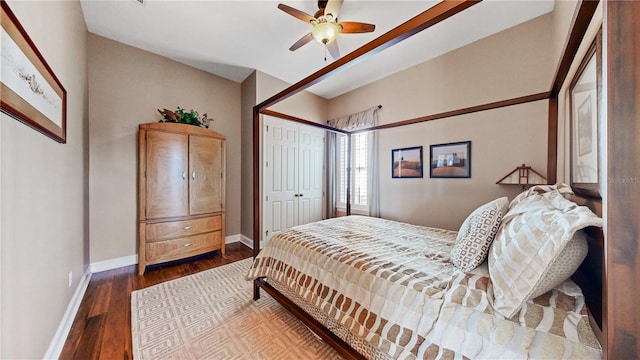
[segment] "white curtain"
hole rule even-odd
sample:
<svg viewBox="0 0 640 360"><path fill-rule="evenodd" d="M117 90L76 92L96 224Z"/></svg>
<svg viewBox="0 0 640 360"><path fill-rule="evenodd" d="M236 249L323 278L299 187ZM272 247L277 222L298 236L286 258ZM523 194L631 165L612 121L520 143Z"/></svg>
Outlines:
<svg viewBox="0 0 640 360"><path fill-rule="evenodd" d="M378 143L378 131L372 131L368 133L367 151L368 150L367 158L368 162L367 167L367 197L369 208L369 216L376 217L380 217L380 206L379 195L380 191L379 186L379 174Z"/></svg>
<svg viewBox="0 0 640 360"><path fill-rule="evenodd" d="M376 106L363 111L349 115L332 119L328 121L328 125L342 130L352 131L357 130L369 128L377 125L377 111L382 107Z"/></svg>
<svg viewBox="0 0 640 360"><path fill-rule="evenodd" d="M369 209L369 215L375 217L380 217L379 198L379 187L378 136L376 131L368 132L367 145L367 201ZM378 125L378 116L377 112L382 106L375 106L366 110L349 115L329 120L328 122L329 126L348 131L352 131L366 129ZM330 176L328 180L328 188L334 190L333 199L331 199L331 193L328 194L329 204L335 210L335 206L337 193L336 176L335 170ZM336 163L335 156L337 156L335 134L333 143L329 140L328 145L334 147L333 154L334 158L329 160L329 165ZM331 150L329 150L329 155L332 155Z"/></svg>
<svg viewBox="0 0 640 360"><path fill-rule="evenodd" d="M327 213L327 218L332 218L336 217L337 195L338 197L337 186L337 144L337 134L332 131L328 131L326 136L327 140L327 195L326 199Z"/></svg>

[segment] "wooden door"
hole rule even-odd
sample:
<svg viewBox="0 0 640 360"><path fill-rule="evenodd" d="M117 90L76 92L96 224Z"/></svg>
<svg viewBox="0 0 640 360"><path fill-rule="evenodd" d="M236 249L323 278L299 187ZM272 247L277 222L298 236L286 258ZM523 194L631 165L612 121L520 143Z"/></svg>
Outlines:
<svg viewBox="0 0 640 360"><path fill-rule="evenodd" d="M303 125L299 126L299 155L298 188L298 218L297 225L299 225L322 220L324 212L323 190L325 142L325 130Z"/></svg>
<svg viewBox="0 0 640 360"><path fill-rule="evenodd" d="M170 217L187 216L189 211L188 202L188 184L187 180L188 150L188 139L187 135L158 131L147 131L146 168L146 218L149 219Z"/></svg>
<svg viewBox="0 0 640 360"><path fill-rule="evenodd" d="M191 135L189 139L189 211L190 215L195 215L222 211L223 207L223 152L222 141L218 139L201 136Z"/></svg>

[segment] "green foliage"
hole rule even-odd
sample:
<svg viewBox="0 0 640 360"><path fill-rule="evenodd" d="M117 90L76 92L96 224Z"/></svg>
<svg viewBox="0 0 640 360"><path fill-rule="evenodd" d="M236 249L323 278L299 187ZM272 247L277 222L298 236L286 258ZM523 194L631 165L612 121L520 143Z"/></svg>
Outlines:
<svg viewBox="0 0 640 360"><path fill-rule="evenodd" d="M179 107L177 107L176 113L179 117L179 122L191 125L197 126L201 126L202 124L199 119L199 113L192 109L188 112L187 112L183 109Z"/></svg>
<svg viewBox="0 0 640 360"><path fill-rule="evenodd" d="M200 121L198 112L192 109L188 112L184 109L178 106L176 111L174 112L164 109L163 111L157 110L163 115L163 119L159 122L174 122L192 125L200 127L203 126L202 122Z"/></svg>

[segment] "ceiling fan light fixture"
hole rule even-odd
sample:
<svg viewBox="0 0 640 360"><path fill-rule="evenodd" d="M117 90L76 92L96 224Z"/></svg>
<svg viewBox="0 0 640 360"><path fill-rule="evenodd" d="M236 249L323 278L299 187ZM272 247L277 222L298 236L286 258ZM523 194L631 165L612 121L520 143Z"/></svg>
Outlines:
<svg viewBox="0 0 640 360"><path fill-rule="evenodd" d="M314 39L322 44L327 44L335 40L337 36L340 31L339 25L334 22L321 22L316 24L311 32Z"/></svg>

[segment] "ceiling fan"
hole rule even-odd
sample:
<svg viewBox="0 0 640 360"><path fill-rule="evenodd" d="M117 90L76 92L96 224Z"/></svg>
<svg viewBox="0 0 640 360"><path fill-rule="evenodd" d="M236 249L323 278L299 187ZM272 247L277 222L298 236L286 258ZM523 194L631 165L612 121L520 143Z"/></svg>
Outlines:
<svg viewBox="0 0 640 360"><path fill-rule="evenodd" d="M312 31L304 36L292 45L289 50L294 51L314 39L320 43L325 45L332 57L336 59L340 57L338 44L335 40L339 33L362 33L373 32L376 25L358 22L338 22L338 17L340 9L342 5L343 0L319 0L318 5L319 9L313 16L304 12L284 4L279 4L278 8L291 15L313 26Z"/></svg>

